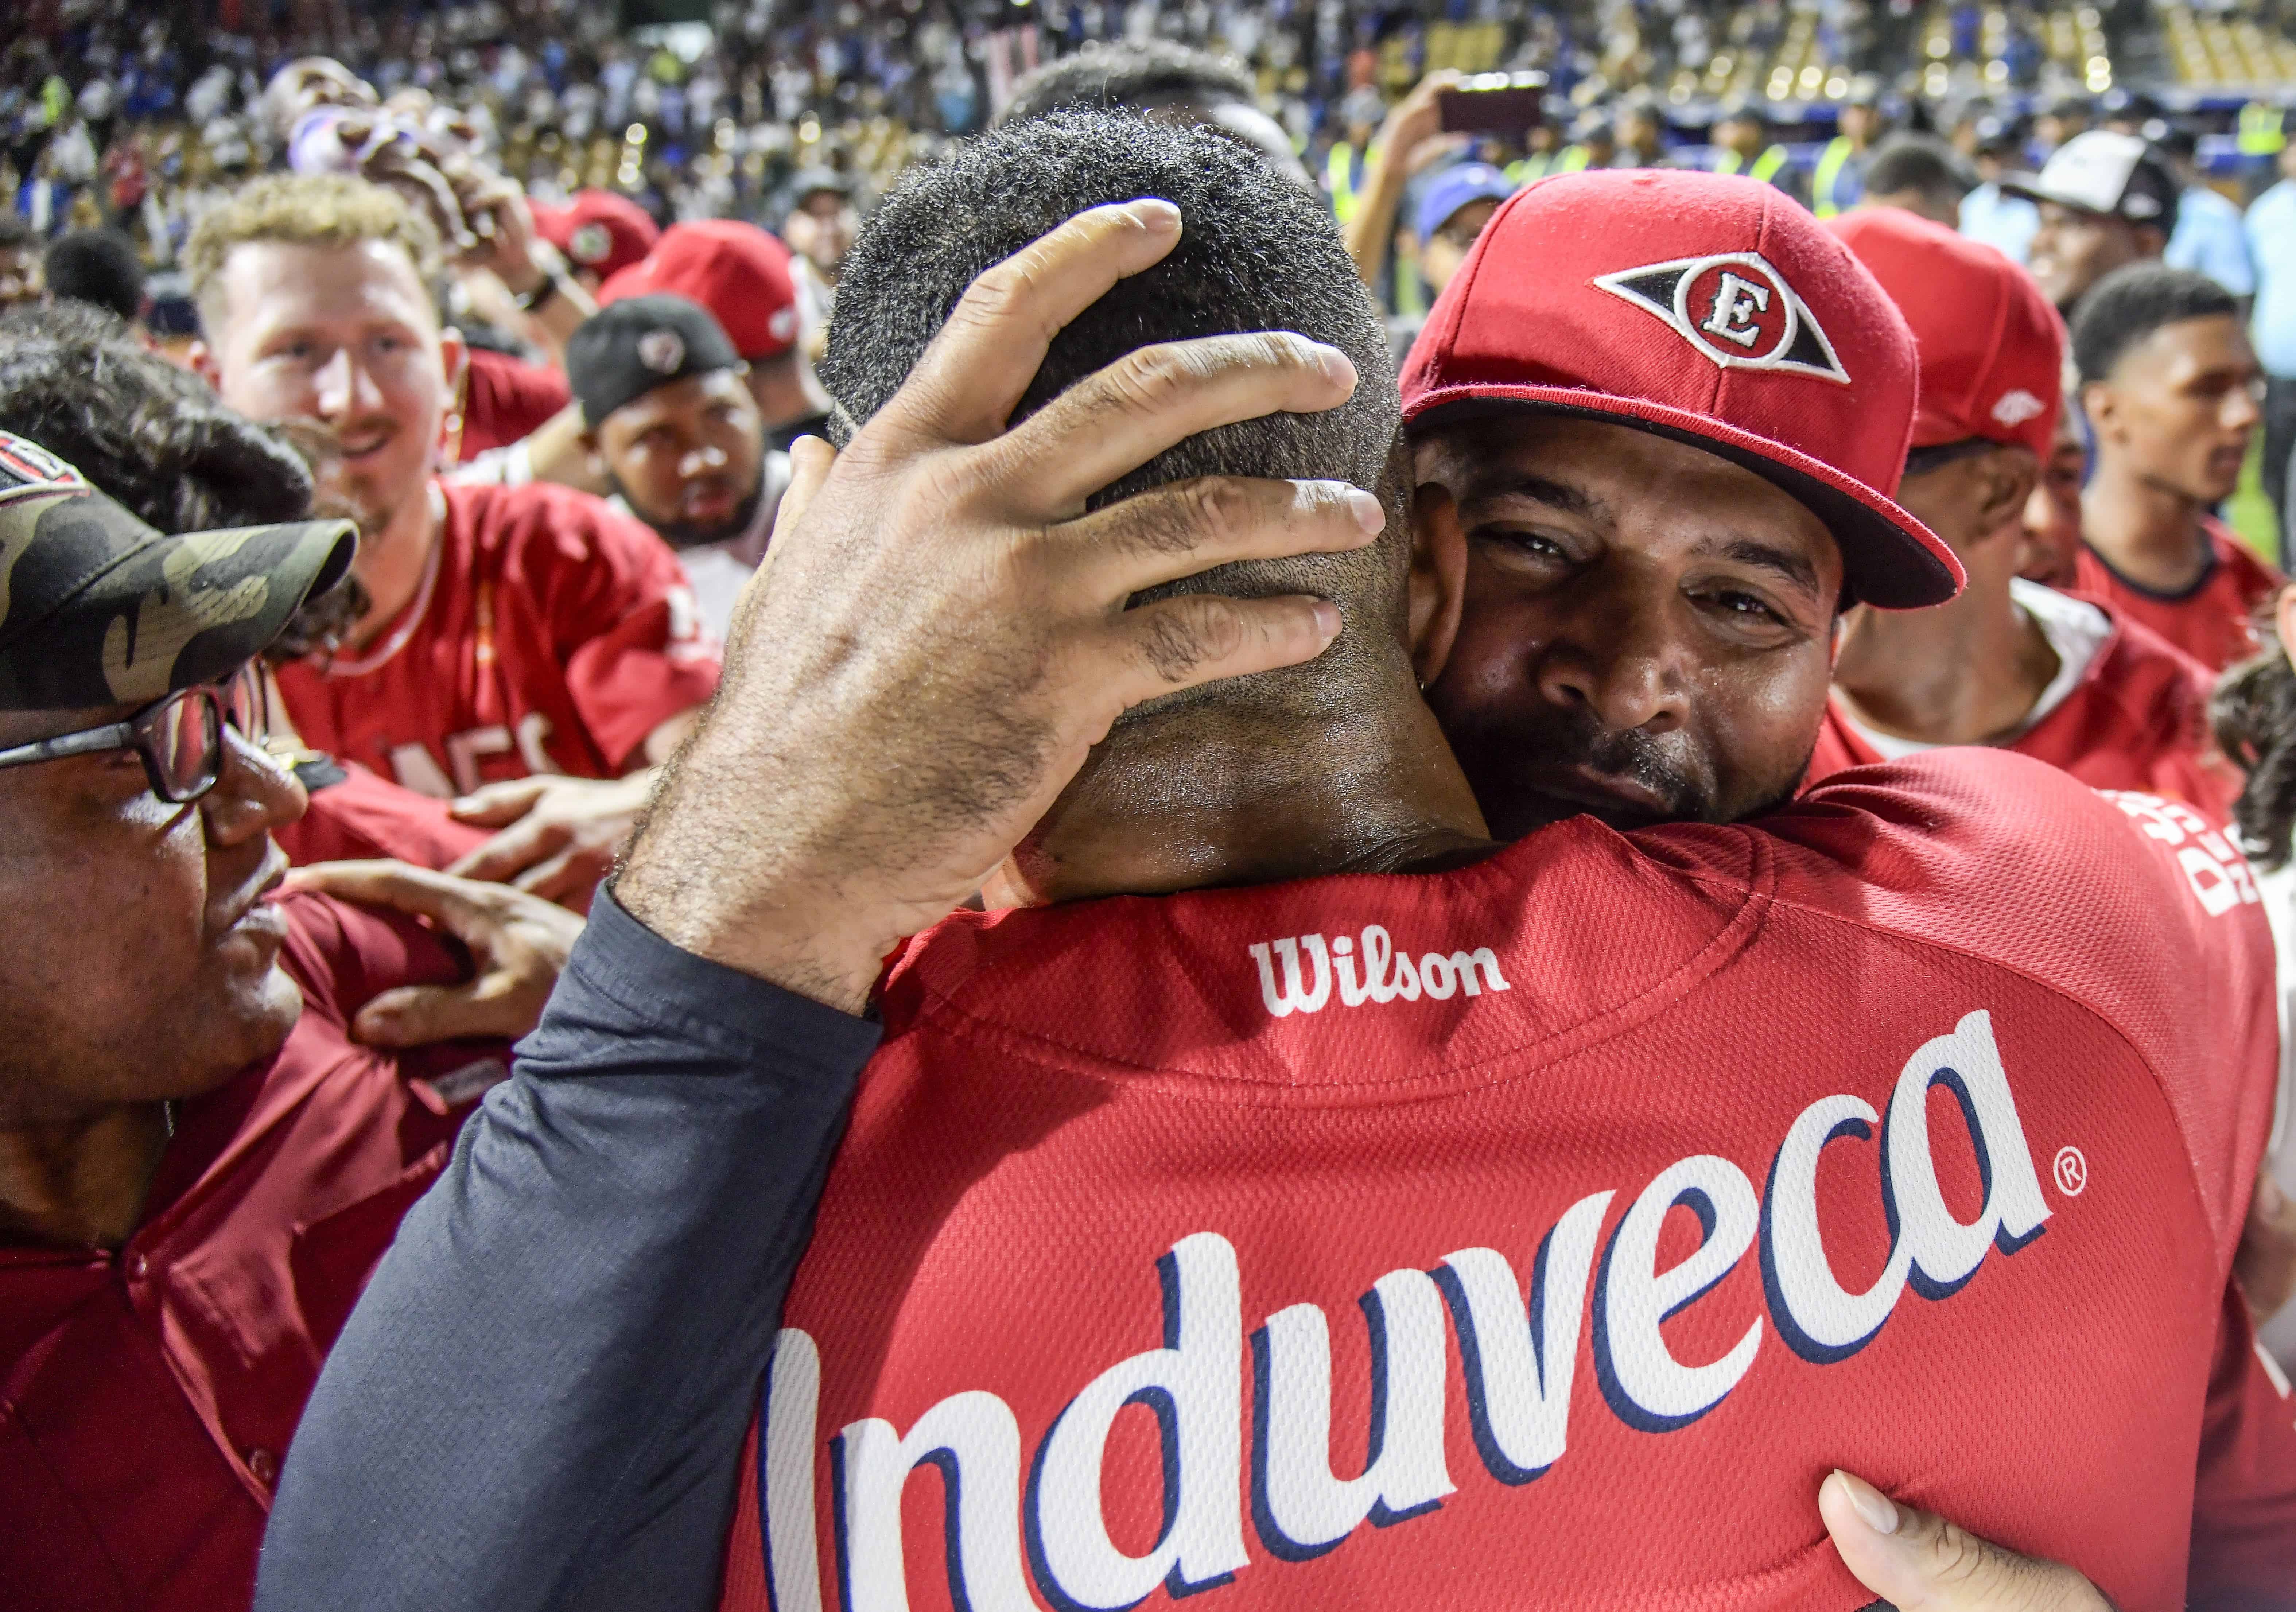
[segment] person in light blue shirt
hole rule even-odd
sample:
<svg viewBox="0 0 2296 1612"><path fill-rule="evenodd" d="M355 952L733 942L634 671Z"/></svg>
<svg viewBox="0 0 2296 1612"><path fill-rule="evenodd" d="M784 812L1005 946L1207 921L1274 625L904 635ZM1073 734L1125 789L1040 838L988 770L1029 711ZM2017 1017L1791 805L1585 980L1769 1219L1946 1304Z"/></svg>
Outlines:
<svg viewBox="0 0 2296 1612"><path fill-rule="evenodd" d="M1978 123L1974 165L1981 182L1963 198L1957 225L1961 233L1995 248L2014 261L2023 265L2039 222L2037 206L2026 198L2005 194L1998 181L2018 153L2020 144L2012 123L1988 115Z"/></svg>
<svg viewBox="0 0 2296 1612"><path fill-rule="evenodd" d="M2169 266L2202 273L2237 297L2251 297L2257 288L2240 208L2201 180L2196 165L2197 139L2189 130L2172 127L2156 143L2169 157L2182 186L2175 227L2163 251L2163 259Z"/></svg>
<svg viewBox="0 0 2296 1612"><path fill-rule="evenodd" d="M2256 293L2251 322L2252 345L2267 375L2263 471L2264 487L2281 520L2284 559L2287 558L2286 481L2290 454L2296 449L2296 142L2282 149L2278 160L2282 178L2250 207L2244 224L2247 245L2256 277Z"/></svg>
<svg viewBox="0 0 2296 1612"><path fill-rule="evenodd" d="M2257 304L2248 318L2248 337L2264 370L2264 490L2280 520L2280 553L2287 559L2287 477L2290 453L2296 453L2296 142L2280 149L2280 182L2248 206L2248 260L2257 273Z"/></svg>

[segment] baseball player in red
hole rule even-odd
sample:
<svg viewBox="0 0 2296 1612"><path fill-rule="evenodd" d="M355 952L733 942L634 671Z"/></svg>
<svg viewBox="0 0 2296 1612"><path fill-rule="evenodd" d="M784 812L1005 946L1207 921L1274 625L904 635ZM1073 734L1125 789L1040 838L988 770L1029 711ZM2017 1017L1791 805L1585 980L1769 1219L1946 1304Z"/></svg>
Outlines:
<svg viewBox="0 0 2296 1612"><path fill-rule="evenodd" d="M1226 1605L1859 1607L1872 1600L1828 1545L1809 1502L1836 1466L2021 1550L2071 1562L2128 1608L2211 1596L2284 1587L2296 1561L2296 1428L2264 1377L2228 1271L2274 1084L2269 943L2240 857L2188 810L2135 796L2113 802L2026 758L1974 750L1863 774L1746 826L1676 824L1625 835L1582 814L1494 855L1464 777L1430 732L1415 682L1458 620L1461 561L1407 542L1380 326L1313 207L1213 136L1114 121L1009 127L897 189L848 264L829 363L857 421L891 397L937 321L887 340L901 307L943 307L985 263L1089 203L1157 191L1189 221L1174 256L1068 324L1018 413L1156 335L1287 327L1340 346L1365 380L1353 405L1242 438L1198 437L1145 469L1076 462L1076 499L1244 467L1376 487L1388 535L1358 556L1218 572L1222 586L1323 592L1348 626L1310 666L1124 718L992 885L1036 906L952 918L910 945L882 989L885 1043L865 1078L768 1371L725 1571L728 1608L1111 1608L1205 1592ZM1406 385L1408 413L1548 413L1607 435L1527 443L1457 507L1553 548L1682 528L1721 626L1776 642L1796 626L1728 625L1766 593L1807 593L1821 668L1835 595L1904 607L1943 602L1960 583L1949 549L1890 500L1915 413L1913 338L1870 275L1800 211L1751 180L1608 173L1546 182L1508 203L1435 312Z"/></svg>
<svg viewBox="0 0 2296 1612"><path fill-rule="evenodd" d="M332 438L321 489L355 512L363 530L357 575L371 603L337 654L283 669L278 683L294 727L306 741L424 794L463 798L465 819L505 831L455 870L578 901L603 874L651 783L648 769L668 754L717 683L719 662L674 555L646 528L567 488L450 486L433 479L462 344L439 324L422 273L432 252L427 226L391 192L356 179L328 177L259 180L205 218L188 253L209 337L201 361L227 404L253 418L316 421Z"/></svg>
<svg viewBox="0 0 2296 1612"><path fill-rule="evenodd" d="M2210 750L2206 712L2214 678L2206 667L2110 607L2021 580L2016 574L2024 511L2051 449L2058 415L2064 339L2060 319L2029 274L1994 250L1898 209L1863 209L1827 225L1879 281L1913 328L1921 364L1919 402L1899 503L1950 544L1969 580L1955 601L1919 611L1850 611L1834 668L1834 691L1808 773L1813 783L1848 767L1908 756L1941 744L1997 744L2051 763L2096 788L2142 790L2220 814L2238 786L2238 775Z"/></svg>
<svg viewBox="0 0 2296 1612"><path fill-rule="evenodd" d="M2076 587L2114 605L2216 671L2254 651L2251 614L2284 579L2239 542L2211 511L2234 491L2251 438L2263 417L2257 395L2262 376L2232 295L2200 274L2142 262L2117 270L2086 293L2073 319L2072 348L2081 384L2080 402L2093 430L2095 462L2082 497L2083 545L2077 557Z"/></svg>

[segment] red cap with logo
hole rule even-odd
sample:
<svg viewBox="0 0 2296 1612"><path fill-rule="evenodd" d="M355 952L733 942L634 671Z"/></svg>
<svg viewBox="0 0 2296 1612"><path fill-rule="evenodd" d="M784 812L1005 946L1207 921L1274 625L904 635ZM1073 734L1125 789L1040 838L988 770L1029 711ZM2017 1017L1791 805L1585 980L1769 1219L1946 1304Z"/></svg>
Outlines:
<svg viewBox="0 0 2296 1612"><path fill-rule="evenodd" d="M1919 449L1979 438L2030 448L2044 462L2049 455L2061 403L2066 336L2061 317L2029 273L1997 250L1901 209L1877 207L1853 210L1824 225L1843 241L1898 305L1915 335L1920 365L1920 393L1911 446Z"/></svg>
<svg viewBox="0 0 2296 1612"><path fill-rule="evenodd" d="M619 273L600 288L597 300L602 307L628 297L658 294L679 295L709 309L745 360L773 357L791 348L798 337L797 296L788 249L776 238L756 225L731 219L708 219L672 225L644 260Z"/></svg>
<svg viewBox="0 0 2296 1612"><path fill-rule="evenodd" d="M529 203L537 232L557 249L575 268L590 270L603 280L644 258L654 248L661 233L652 217L631 200L610 192L588 188L577 192L562 209L538 202Z"/></svg>
<svg viewBox="0 0 2296 1612"><path fill-rule="evenodd" d="M1562 175L1530 184L1499 209L1431 312L1401 376L1406 421L1468 405L1513 405L1627 425L1693 445L1748 468L1800 500L1824 522L1841 547L1849 593L1886 609L1934 605L1957 593L1964 577L1948 545L1894 503L1915 413L1918 370L1912 331L1873 276L1803 209L1760 181L1682 170L1618 170Z"/></svg>

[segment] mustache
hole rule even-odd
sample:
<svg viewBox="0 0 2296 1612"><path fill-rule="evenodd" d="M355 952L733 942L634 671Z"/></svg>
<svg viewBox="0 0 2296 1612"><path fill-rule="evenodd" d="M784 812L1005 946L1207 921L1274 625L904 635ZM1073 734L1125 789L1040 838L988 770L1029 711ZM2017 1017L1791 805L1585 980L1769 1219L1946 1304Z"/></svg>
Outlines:
<svg viewBox="0 0 2296 1612"><path fill-rule="evenodd" d="M1630 780L1669 801L1676 816L1702 820L1711 813L1712 798L1708 783L1684 768L1669 755L1666 741L1640 729L1611 729L1584 710L1563 710L1553 730L1529 748L1543 760L1561 765L1583 765L1597 773Z"/></svg>

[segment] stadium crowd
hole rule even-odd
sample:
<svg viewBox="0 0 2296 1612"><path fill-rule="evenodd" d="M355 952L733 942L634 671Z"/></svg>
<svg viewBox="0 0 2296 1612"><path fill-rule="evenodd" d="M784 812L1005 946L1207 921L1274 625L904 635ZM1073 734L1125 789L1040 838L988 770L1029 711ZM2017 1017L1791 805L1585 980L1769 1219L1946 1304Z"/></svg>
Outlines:
<svg viewBox="0 0 2296 1612"><path fill-rule="evenodd" d="M548 0L352 7L332 0L29 0L0 63L0 882L20 915L0 941L0 1600L51 1608L1126 1608L1162 1594L1290 1606L2296 1609L2296 605L2283 524L2296 443L2296 162L2272 83L2202 95L2180 50L2296 64L2271 9L1464 0L1423 13L1340 0L717 5L703 24Z"/></svg>

